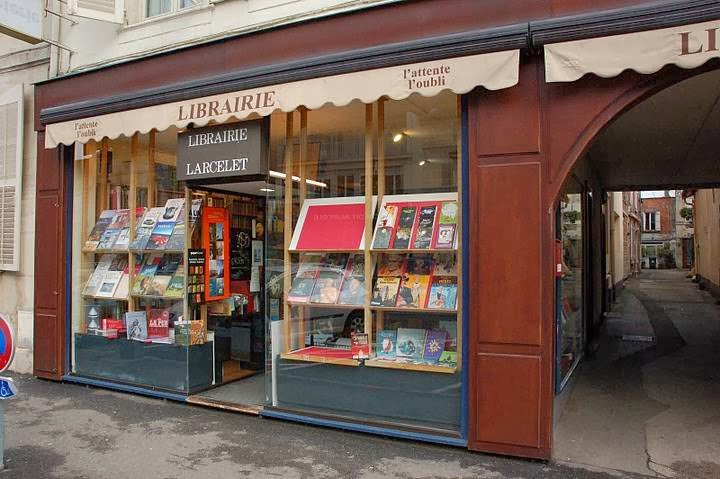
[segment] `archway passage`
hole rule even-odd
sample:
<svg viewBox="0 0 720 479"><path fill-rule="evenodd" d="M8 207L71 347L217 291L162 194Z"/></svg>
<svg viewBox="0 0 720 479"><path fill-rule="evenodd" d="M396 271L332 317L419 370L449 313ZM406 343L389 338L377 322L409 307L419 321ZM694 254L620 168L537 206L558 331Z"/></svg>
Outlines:
<svg viewBox="0 0 720 479"><path fill-rule="evenodd" d="M556 208L556 238L562 250L562 270L556 280L555 324L557 333L555 344L554 459L653 475L700 478L720 477L720 414L720 309L719 302L720 229L720 167L720 70L710 70L679 82L646 97L614 118L592 141L565 180Z"/></svg>

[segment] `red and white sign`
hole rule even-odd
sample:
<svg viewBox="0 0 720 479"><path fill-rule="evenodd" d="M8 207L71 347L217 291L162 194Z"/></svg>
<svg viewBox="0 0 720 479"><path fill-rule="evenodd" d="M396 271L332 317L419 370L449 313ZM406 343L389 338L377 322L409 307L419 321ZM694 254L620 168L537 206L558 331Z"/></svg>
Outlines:
<svg viewBox="0 0 720 479"><path fill-rule="evenodd" d="M12 326L8 320L2 315L0 315L0 372L4 371L9 367L13 360L15 349L15 344Z"/></svg>

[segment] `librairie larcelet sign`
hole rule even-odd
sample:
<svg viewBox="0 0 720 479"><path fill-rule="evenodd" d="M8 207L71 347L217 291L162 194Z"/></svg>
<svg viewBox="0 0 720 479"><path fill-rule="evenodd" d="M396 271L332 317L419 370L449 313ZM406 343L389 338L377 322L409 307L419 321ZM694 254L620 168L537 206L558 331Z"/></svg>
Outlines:
<svg viewBox="0 0 720 479"><path fill-rule="evenodd" d="M237 123L192 129L178 135L177 154L177 179L190 181L207 179L267 174L267 167L263 152L263 120L254 120Z"/></svg>

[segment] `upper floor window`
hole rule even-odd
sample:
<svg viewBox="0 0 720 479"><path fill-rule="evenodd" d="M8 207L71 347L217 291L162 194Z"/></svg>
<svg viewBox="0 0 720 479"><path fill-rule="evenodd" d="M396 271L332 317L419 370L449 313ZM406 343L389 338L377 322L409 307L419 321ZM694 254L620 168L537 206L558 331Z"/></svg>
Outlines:
<svg viewBox="0 0 720 479"><path fill-rule="evenodd" d="M660 212L644 212L644 231L660 231Z"/></svg>
<svg viewBox="0 0 720 479"><path fill-rule="evenodd" d="M174 12L184 9L202 5L204 4L206 0L146 0L146 5L145 14L147 18Z"/></svg>

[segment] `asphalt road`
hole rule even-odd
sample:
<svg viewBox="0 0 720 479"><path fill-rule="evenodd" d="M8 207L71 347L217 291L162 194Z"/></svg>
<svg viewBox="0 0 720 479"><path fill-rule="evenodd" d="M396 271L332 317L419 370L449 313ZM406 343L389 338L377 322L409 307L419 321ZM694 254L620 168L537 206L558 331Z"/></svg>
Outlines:
<svg viewBox="0 0 720 479"><path fill-rule="evenodd" d="M60 384L23 376L14 376L20 392L20 396L7 402L5 470L0 473L0 479L21 478L219 478L234 477L257 478L361 478L365 479L474 478L500 479L509 478L579 479L640 478L634 475L472 453L460 448L444 447L290 423L71 384Z"/></svg>

